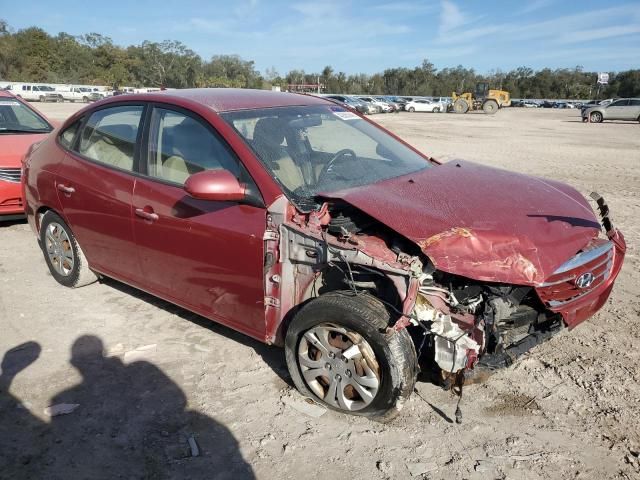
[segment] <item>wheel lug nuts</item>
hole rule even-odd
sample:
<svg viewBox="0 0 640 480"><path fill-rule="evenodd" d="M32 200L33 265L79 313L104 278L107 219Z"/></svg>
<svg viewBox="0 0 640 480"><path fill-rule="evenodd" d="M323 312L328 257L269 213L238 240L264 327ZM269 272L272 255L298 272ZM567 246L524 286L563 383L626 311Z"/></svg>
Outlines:
<svg viewBox="0 0 640 480"><path fill-rule="evenodd" d="M339 381L343 378L338 374L336 374L335 379Z"/></svg>
<svg viewBox="0 0 640 480"><path fill-rule="evenodd" d="M325 365L325 369L330 370L331 370L332 367L330 363L326 363Z"/></svg>
<svg viewBox="0 0 640 480"><path fill-rule="evenodd" d="M345 374L347 377L351 377L352 375L351 371L350 370L346 370L345 373Z"/></svg>
<svg viewBox="0 0 640 480"><path fill-rule="evenodd" d="M331 359L335 358L335 354L333 352L329 352L329 356L328 354L329 358L331 358Z"/></svg>

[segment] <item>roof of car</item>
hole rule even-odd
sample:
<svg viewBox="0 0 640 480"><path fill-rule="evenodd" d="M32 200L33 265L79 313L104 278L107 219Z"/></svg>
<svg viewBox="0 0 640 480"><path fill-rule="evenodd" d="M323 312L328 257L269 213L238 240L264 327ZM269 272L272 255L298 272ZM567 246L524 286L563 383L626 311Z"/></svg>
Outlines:
<svg viewBox="0 0 640 480"><path fill-rule="evenodd" d="M215 111L220 112L236 110L275 107L326 104L330 102L315 96L266 90L259 90L232 88L200 88L198 89L187 89L167 90L159 93L163 95L187 99L210 107Z"/></svg>
<svg viewBox="0 0 640 480"><path fill-rule="evenodd" d="M16 97L11 92L4 90L0 90L0 97Z"/></svg>

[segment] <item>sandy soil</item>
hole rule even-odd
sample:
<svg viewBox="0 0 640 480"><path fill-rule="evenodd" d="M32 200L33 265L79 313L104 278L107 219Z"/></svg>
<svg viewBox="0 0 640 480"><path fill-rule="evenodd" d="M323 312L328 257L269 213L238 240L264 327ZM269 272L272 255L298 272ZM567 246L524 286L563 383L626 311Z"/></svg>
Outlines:
<svg viewBox="0 0 640 480"><path fill-rule="evenodd" d="M387 425L327 412L306 403L290 385L282 352L249 339L178 308L110 280L76 290L60 288L49 274L32 232L24 222L0 226L0 356L6 356L0 380L0 478L303 478L640 479L640 352L639 245L640 235L640 126L636 123L581 124L577 111L511 109L492 115L413 114L381 115L375 119L422 150L444 161L461 158L569 182L585 194L597 189L609 202L615 222L625 233L629 247L626 262L612 296L601 312L572 332L564 332L481 385L465 387L462 425L454 424L455 397L431 384L422 381L398 419ZM63 118L81 105L44 104L40 107L54 118ZM71 414L50 417L44 413L47 406L78 403ZM192 435L199 444L200 456L191 458L188 440Z"/></svg>

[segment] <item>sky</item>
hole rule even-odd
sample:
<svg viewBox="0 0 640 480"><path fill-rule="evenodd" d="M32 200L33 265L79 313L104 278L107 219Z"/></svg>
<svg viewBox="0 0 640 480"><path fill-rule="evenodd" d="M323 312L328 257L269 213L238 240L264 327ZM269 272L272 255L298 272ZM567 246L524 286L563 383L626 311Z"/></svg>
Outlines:
<svg viewBox="0 0 640 480"><path fill-rule="evenodd" d="M260 71L273 67L281 75L295 68L317 73L327 65L347 73L376 73L394 67L414 67L427 58L438 68L461 65L474 68L481 74L495 69L508 70L522 65L535 69L583 66L587 71L617 71L640 67L640 0L415 0L316 0L312 1L256 0L181 0L177 2L157 0L114 0L82 3L66 0L31 0L27 2L12 2L11 9L2 9L0 14L14 30L36 25L53 34L64 32L74 35L95 32L111 37L116 44L125 46L145 41L179 40L207 60L214 54L237 54L246 60L253 60Z"/></svg>

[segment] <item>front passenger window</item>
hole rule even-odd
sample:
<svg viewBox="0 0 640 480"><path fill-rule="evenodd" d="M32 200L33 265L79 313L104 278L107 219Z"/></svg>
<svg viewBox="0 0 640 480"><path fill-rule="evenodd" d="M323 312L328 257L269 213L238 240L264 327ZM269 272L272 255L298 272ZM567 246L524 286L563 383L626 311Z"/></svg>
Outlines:
<svg viewBox="0 0 640 480"><path fill-rule="evenodd" d="M91 159L106 165L129 171L134 171L134 158L136 141L143 110L143 106L133 106L127 105L107 108L99 110L91 115L82 132L79 147L79 153Z"/></svg>
<svg viewBox="0 0 640 480"><path fill-rule="evenodd" d="M161 108L155 108L152 113L150 129L149 148L147 163L147 174L152 177L168 181L182 185L190 175L206 170L225 169L230 171L237 179L240 175L240 168L238 162L215 134L202 123L194 118L175 111Z"/></svg>

